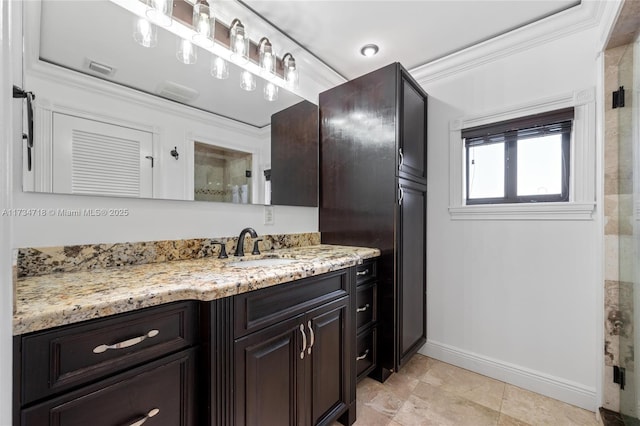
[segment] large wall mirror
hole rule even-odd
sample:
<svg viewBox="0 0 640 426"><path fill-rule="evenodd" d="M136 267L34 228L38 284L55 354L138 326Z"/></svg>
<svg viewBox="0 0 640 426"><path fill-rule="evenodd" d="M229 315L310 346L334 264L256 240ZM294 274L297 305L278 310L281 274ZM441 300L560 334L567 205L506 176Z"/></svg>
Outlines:
<svg viewBox="0 0 640 426"><path fill-rule="evenodd" d="M25 89L35 92L33 148L24 148L24 191L261 204L271 204L271 191L286 192L287 157L280 154L272 165L272 146L278 139L303 140L313 145L298 151L310 157L304 163L318 164L317 140L309 142L309 134L317 135L317 120L305 120L314 130L303 129L292 120L292 131L305 133L303 138L287 134L288 119L300 121L294 115L279 112L302 110L317 117L317 109L309 109L322 87L300 80L300 89L279 87L275 99L266 86L269 81L258 73L254 74L255 91L243 90L243 67L226 60L227 69L220 74L219 61L213 53L192 43L186 52L183 40L161 26L154 26L153 48L139 44L139 19L116 0L38 0L24 3L25 71ZM248 31L253 24L268 37L288 44L275 51L279 66L286 51L305 58L303 49L237 2L220 2L225 10L216 10L216 19L231 19L232 14L241 15L255 49L261 34ZM192 4L187 0L174 0L174 20L182 24L191 19ZM280 201L292 205L317 205L317 196L307 184L304 197ZM310 167L304 180L315 179L317 192L317 168ZM273 117L281 117L276 138L272 135ZM229 33L224 20L214 26L218 32ZM334 74L332 82L325 80L327 86L340 82L342 78ZM303 66L318 68L324 65L306 62ZM294 183L301 177L289 176ZM271 187L272 180L282 188Z"/></svg>

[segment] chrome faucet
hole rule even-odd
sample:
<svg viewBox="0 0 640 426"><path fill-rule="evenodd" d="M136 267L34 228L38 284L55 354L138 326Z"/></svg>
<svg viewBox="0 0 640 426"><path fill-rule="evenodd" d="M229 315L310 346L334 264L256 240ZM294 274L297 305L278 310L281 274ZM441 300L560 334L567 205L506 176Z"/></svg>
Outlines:
<svg viewBox="0 0 640 426"><path fill-rule="evenodd" d="M240 256L244 256L244 240L247 233L249 233L252 238L257 238L258 236L255 230L254 229L249 227L250 228L246 228L241 231L239 236L237 246L234 255L240 257Z"/></svg>

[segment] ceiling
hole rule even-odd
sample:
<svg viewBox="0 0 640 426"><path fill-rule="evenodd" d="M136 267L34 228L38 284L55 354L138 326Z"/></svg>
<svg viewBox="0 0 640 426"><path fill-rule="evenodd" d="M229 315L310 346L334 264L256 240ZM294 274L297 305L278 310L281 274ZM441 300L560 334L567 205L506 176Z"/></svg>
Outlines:
<svg viewBox="0 0 640 426"><path fill-rule="evenodd" d="M245 4L269 21L347 79L353 78L393 62L401 62L407 69L411 69L580 4L577 0L444 0L384 1L350 0L346 1L328 0L242 0ZM369 43L377 44L381 49L375 57L365 57L360 54L361 47Z"/></svg>

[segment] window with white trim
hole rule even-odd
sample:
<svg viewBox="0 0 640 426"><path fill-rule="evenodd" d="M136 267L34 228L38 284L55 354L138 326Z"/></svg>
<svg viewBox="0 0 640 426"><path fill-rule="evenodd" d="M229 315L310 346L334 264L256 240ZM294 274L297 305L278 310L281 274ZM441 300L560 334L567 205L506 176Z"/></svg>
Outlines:
<svg viewBox="0 0 640 426"><path fill-rule="evenodd" d="M570 146L574 107L557 110L470 128L462 129L461 135L464 140L465 153L466 205L483 204L553 202L565 202L569 200Z"/></svg>
<svg viewBox="0 0 640 426"><path fill-rule="evenodd" d="M452 220L593 220L595 208L596 160L596 128L595 87L551 97L537 99L520 104L507 105L497 110L490 110L478 115L470 115L451 120L449 126L449 212ZM467 203L467 193L466 146L462 134L472 129L547 113L565 109L573 109L573 118L571 122L571 135L568 147L569 152L565 154L564 160L567 173L568 200L564 201L533 202ZM491 198L475 192L477 198ZM519 148L521 152L527 148L522 144ZM540 183L530 185L537 190ZM476 165L480 155L476 151ZM504 165L496 169L504 172Z"/></svg>

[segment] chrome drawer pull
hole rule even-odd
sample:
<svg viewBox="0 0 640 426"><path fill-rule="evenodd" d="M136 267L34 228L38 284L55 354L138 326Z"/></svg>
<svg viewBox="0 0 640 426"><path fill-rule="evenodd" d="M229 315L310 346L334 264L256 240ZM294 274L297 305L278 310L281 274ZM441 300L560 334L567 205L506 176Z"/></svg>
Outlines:
<svg viewBox="0 0 640 426"><path fill-rule="evenodd" d="M93 349L93 352L97 354L105 352L108 350L112 350L121 349L133 346L138 344L149 338L156 337L159 333L159 331L154 329L145 334L145 335L126 340L121 342L110 345L103 344L98 346Z"/></svg>
<svg viewBox="0 0 640 426"><path fill-rule="evenodd" d="M367 357L369 353L369 349L366 349L364 353L361 355L356 357L356 361L362 360L366 358Z"/></svg>
<svg viewBox="0 0 640 426"><path fill-rule="evenodd" d="M359 276L363 276L368 274L369 273L369 269L365 269L364 271L360 271L356 272L356 275Z"/></svg>
<svg viewBox="0 0 640 426"><path fill-rule="evenodd" d="M304 325L302 324L300 324L300 330L302 334L303 342L303 346L302 350L300 354L300 358L303 359L304 359L304 355L307 347L306 335L304 331Z"/></svg>
<svg viewBox="0 0 640 426"><path fill-rule="evenodd" d="M308 326L310 333L310 340L311 338L310 344L308 350L308 354L311 354L313 345L314 345L315 340L315 336L310 319L308 322Z"/></svg>
<svg viewBox="0 0 640 426"><path fill-rule="evenodd" d="M153 408L155 409L150 410L145 417L129 425L130 426L140 426L144 424L148 419L153 417L157 415L161 411L157 408Z"/></svg>
<svg viewBox="0 0 640 426"><path fill-rule="evenodd" d="M366 305L360 308L358 308L356 309L356 313L358 313L365 312L370 306L371 305L367 304Z"/></svg>
<svg viewBox="0 0 640 426"><path fill-rule="evenodd" d="M404 163L404 157L403 153L402 148L399 148L398 152L399 156L399 164L398 166L399 170L403 168L402 167Z"/></svg>

